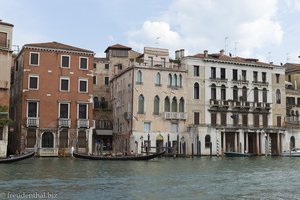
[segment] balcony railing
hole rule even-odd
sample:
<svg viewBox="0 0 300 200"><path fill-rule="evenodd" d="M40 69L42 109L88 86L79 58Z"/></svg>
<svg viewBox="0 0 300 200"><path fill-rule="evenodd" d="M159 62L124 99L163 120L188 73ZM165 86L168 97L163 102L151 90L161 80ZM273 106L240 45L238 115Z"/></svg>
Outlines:
<svg viewBox="0 0 300 200"><path fill-rule="evenodd" d="M300 125L300 117L298 116L289 116L285 117L285 122L287 123L296 124Z"/></svg>
<svg viewBox="0 0 300 200"><path fill-rule="evenodd" d="M60 118L59 117L58 122L59 127L65 127L70 128L71 126L71 120L67 118Z"/></svg>
<svg viewBox="0 0 300 200"><path fill-rule="evenodd" d="M109 120L96 120L96 129L101 130L113 130L113 126L111 121Z"/></svg>
<svg viewBox="0 0 300 200"><path fill-rule="evenodd" d="M27 127L39 127L39 118L35 117L28 117L27 120L27 124L26 122Z"/></svg>
<svg viewBox="0 0 300 200"><path fill-rule="evenodd" d="M179 69L179 67L178 63L172 62L167 62L151 60L140 60L138 61L129 63L131 64L131 66L147 67L154 68L166 68L175 69Z"/></svg>
<svg viewBox="0 0 300 200"><path fill-rule="evenodd" d="M165 112L164 115L164 119L169 119L173 120L171 119L178 120L186 120L187 118L187 113L185 112Z"/></svg>
<svg viewBox="0 0 300 200"><path fill-rule="evenodd" d="M267 109L265 110L271 109L271 104L266 102L252 102L244 101L226 100L220 100L210 99L210 107L213 108L227 108L231 107L232 108L250 109Z"/></svg>
<svg viewBox="0 0 300 200"><path fill-rule="evenodd" d="M87 119L78 119L77 122L77 127L80 128L89 128L89 120Z"/></svg>

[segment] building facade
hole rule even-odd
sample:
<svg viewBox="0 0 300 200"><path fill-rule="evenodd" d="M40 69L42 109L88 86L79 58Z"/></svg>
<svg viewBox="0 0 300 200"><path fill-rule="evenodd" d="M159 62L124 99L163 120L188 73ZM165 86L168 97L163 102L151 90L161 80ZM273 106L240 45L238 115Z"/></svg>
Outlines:
<svg viewBox="0 0 300 200"><path fill-rule="evenodd" d="M71 146L75 147L77 151L84 152L92 152L91 146L92 142L92 131L94 127L92 101L93 103L93 73L94 53L91 51L59 43L56 42L25 44L15 60L14 73L14 79L12 84L11 99L11 117L15 121L14 144L15 149L19 151L30 150L34 148L39 148L39 156L53 156L64 155L70 152Z"/></svg>
<svg viewBox="0 0 300 200"><path fill-rule="evenodd" d="M10 81L12 61L12 44L13 24L6 23L1 20L0 21L0 76L0 157L7 157L8 135L9 131L8 127L9 111L10 85Z"/></svg>

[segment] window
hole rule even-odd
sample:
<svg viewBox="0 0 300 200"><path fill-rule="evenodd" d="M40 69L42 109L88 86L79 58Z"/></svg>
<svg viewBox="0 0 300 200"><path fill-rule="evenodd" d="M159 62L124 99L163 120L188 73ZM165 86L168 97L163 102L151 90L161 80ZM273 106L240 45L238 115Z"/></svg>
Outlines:
<svg viewBox="0 0 300 200"><path fill-rule="evenodd" d="M242 89L242 101L247 101L247 87L244 86Z"/></svg>
<svg viewBox="0 0 300 200"><path fill-rule="evenodd" d="M232 78L233 76L232 80L236 81L237 79L238 81L238 70L234 69L233 70Z"/></svg>
<svg viewBox="0 0 300 200"><path fill-rule="evenodd" d="M216 126L217 122L217 113L211 113L211 124L212 126Z"/></svg>
<svg viewBox="0 0 300 200"><path fill-rule="evenodd" d="M171 123L171 132L178 132L178 124L176 123Z"/></svg>
<svg viewBox="0 0 300 200"><path fill-rule="evenodd" d="M194 125L199 125L200 123L200 113L198 112L194 112Z"/></svg>
<svg viewBox="0 0 300 200"><path fill-rule="evenodd" d="M265 83L266 83L266 72L262 72L262 82Z"/></svg>
<svg viewBox="0 0 300 200"><path fill-rule="evenodd" d="M221 100L226 100L226 87L227 86L223 85L221 87Z"/></svg>
<svg viewBox="0 0 300 200"><path fill-rule="evenodd" d="M219 77L223 80L226 79L226 69L225 68L221 68L220 71L221 76Z"/></svg>
<svg viewBox="0 0 300 200"><path fill-rule="evenodd" d="M98 97L94 97L93 100L94 104L94 108L100 108L100 103Z"/></svg>
<svg viewBox="0 0 300 200"><path fill-rule="evenodd" d="M144 122L144 132L150 132L151 130L151 122Z"/></svg>
<svg viewBox="0 0 300 200"><path fill-rule="evenodd" d="M216 98L216 85L214 84L212 84L211 89L211 99L215 100Z"/></svg>
<svg viewBox="0 0 300 200"><path fill-rule="evenodd" d="M156 76L155 85L160 86L161 84L161 76L159 72L156 74Z"/></svg>
<svg viewBox="0 0 300 200"><path fill-rule="evenodd" d="M233 120L233 124L234 126L238 126L239 122L239 114L237 113L233 113L231 116L231 117Z"/></svg>
<svg viewBox="0 0 300 200"><path fill-rule="evenodd" d="M154 63L153 62L153 57L149 57L149 66L152 67L153 67Z"/></svg>
<svg viewBox="0 0 300 200"><path fill-rule="evenodd" d="M170 101L169 97L166 97L164 101L165 112L170 112Z"/></svg>
<svg viewBox="0 0 300 200"><path fill-rule="evenodd" d="M184 112L184 100L181 96L179 103L179 112Z"/></svg>
<svg viewBox="0 0 300 200"><path fill-rule="evenodd" d="M253 123L254 127L259 127L260 123L259 125L259 114L253 114Z"/></svg>
<svg viewBox="0 0 300 200"><path fill-rule="evenodd" d="M142 72L139 70L138 69L136 83L138 84L142 84Z"/></svg>
<svg viewBox="0 0 300 200"><path fill-rule="evenodd" d="M255 71L253 73L253 82L257 83L258 81L258 73L259 72Z"/></svg>
<svg viewBox="0 0 300 200"><path fill-rule="evenodd" d="M296 137L292 136L290 138L290 149L296 148L295 147L295 138Z"/></svg>
<svg viewBox="0 0 300 200"><path fill-rule="evenodd" d="M170 73L168 76L168 85L171 86L172 86L172 75Z"/></svg>
<svg viewBox="0 0 300 200"><path fill-rule="evenodd" d="M154 110L153 114L155 115L159 115L159 104L160 100L158 96L155 96L154 99Z"/></svg>
<svg viewBox="0 0 300 200"><path fill-rule="evenodd" d="M109 77L105 77L104 83L107 87L109 84Z"/></svg>
<svg viewBox="0 0 300 200"><path fill-rule="evenodd" d="M263 91L263 102L265 102L266 104L267 100L267 89L265 88L264 87L262 93Z"/></svg>
<svg viewBox="0 0 300 200"><path fill-rule="evenodd" d="M69 104L67 103L60 103L59 106L59 118L63 118L68 119L69 117Z"/></svg>
<svg viewBox="0 0 300 200"><path fill-rule="evenodd" d="M140 114L144 114L144 96L141 94L138 98L138 113Z"/></svg>
<svg viewBox="0 0 300 200"><path fill-rule="evenodd" d="M227 113L221 113L221 124L222 126L226 126L227 124Z"/></svg>
<svg viewBox="0 0 300 200"><path fill-rule="evenodd" d="M216 68L215 67L211 67L211 79L216 79Z"/></svg>
<svg viewBox="0 0 300 200"><path fill-rule="evenodd" d="M30 52L30 63L28 64L38 66L39 64L39 53Z"/></svg>
<svg viewBox="0 0 300 200"><path fill-rule="evenodd" d="M199 76L199 66L194 66L194 76Z"/></svg>
<svg viewBox="0 0 300 200"><path fill-rule="evenodd" d="M0 140L3 140L3 127L0 127ZM0 45L1 47L1 43Z"/></svg>
<svg viewBox="0 0 300 200"><path fill-rule="evenodd" d="M255 87L254 90L254 102L259 102L258 92L258 88Z"/></svg>
<svg viewBox="0 0 300 200"><path fill-rule="evenodd" d="M79 92L84 92L84 93L88 92L88 80L86 79L79 79Z"/></svg>
<svg viewBox="0 0 300 200"><path fill-rule="evenodd" d="M60 91L63 91L68 92L69 90L70 79L66 77L61 77L60 80Z"/></svg>
<svg viewBox="0 0 300 200"><path fill-rule="evenodd" d="M277 104L281 104L281 93L279 89L277 89L276 92L276 102Z"/></svg>
<svg viewBox="0 0 300 200"><path fill-rule="evenodd" d="M234 101L238 101L238 88L239 87L235 86L233 88L233 99Z"/></svg>
<svg viewBox="0 0 300 200"><path fill-rule="evenodd" d="M205 138L205 148L210 148L211 144L211 139L210 135L206 135Z"/></svg>
<svg viewBox="0 0 300 200"><path fill-rule="evenodd" d="M165 65L166 61L165 63L165 58L161 58L161 65L164 69Z"/></svg>
<svg viewBox="0 0 300 200"><path fill-rule="evenodd" d="M66 68L70 68L70 56L66 55L62 55L61 58L61 67Z"/></svg>
<svg viewBox="0 0 300 200"><path fill-rule="evenodd" d="M247 127L248 125L248 114L243 114L242 117L242 125L243 127Z"/></svg>
<svg viewBox="0 0 300 200"><path fill-rule="evenodd" d="M109 65L110 64L106 63L104 68L107 70L109 69Z"/></svg>
<svg viewBox="0 0 300 200"><path fill-rule="evenodd" d="M268 127L268 114L264 114L262 115L263 119L263 126L264 128Z"/></svg>
<svg viewBox="0 0 300 200"><path fill-rule="evenodd" d="M88 58L86 57L80 57L80 69L87 70L88 68Z"/></svg>
<svg viewBox="0 0 300 200"><path fill-rule="evenodd" d="M27 109L27 117L31 117L35 118L38 117L38 102L28 102L27 105L28 106Z"/></svg>
<svg viewBox="0 0 300 200"><path fill-rule="evenodd" d="M87 104L78 104L78 119L87 119L88 115L87 112L88 111L87 108Z"/></svg>
<svg viewBox="0 0 300 200"><path fill-rule="evenodd" d="M28 88L34 90L38 90L39 88L39 76L35 75L29 75L29 83Z"/></svg>
<svg viewBox="0 0 300 200"><path fill-rule="evenodd" d="M93 63L93 68L96 69L97 67L97 63Z"/></svg>
<svg viewBox="0 0 300 200"><path fill-rule="evenodd" d="M177 78L177 74L174 74L173 78L174 82L173 80L173 86L176 87L177 87L178 82Z"/></svg>
<svg viewBox="0 0 300 200"><path fill-rule="evenodd" d="M199 99L199 83L195 82L197 83L194 83L194 99Z"/></svg>
<svg viewBox="0 0 300 200"><path fill-rule="evenodd" d="M97 76L94 75L93 78L93 84L96 85L97 83Z"/></svg>
<svg viewBox="0 0 300 200"><path fill-rule="evenodd" d="M0 47L8 48L7 37L7 33L1 32L0 33Z"/></svg>
<svg viewBox="0 0 300 200"><path fill-rule="evenodd" d="M277 127L281 127L281 116L277 116Z"/></svg>
<svg viewBox="0 0 300 200"><path fill-rule="evenodd" d="M182 86L182 75L180 73L179 78L179 84L178 82L180 89Z"/></svg>
<svg viewBox="0 0 300 200"><path fill-rule="evenodd" d="M242 81L245 82L246 82L247 78L247 76L246 78L247 74L246 70L242 70Z"/></svg>
<svg viewBox="0 0 300 200"><path fill-rule="evenodd" d="M177 101L176 97L173 97L172 102L172 112L177 112Z"/></svg>
<svg viewBox="0 0 300 200"><path fill-rule="evenodd" d="M276 74L276 83L279 83L280 81L280 74Z"/></svg>
<svg viewBox="0 0 300 200"><path fill-rule="evenodd" d="M44 132L42 135L42 148L53 148L54 146L54 137L52 132Z"/></svg>
<svg viewBox="0 0 300 200"><path fill-rule="evenodd" d="M291 82L291 75L288 75L288 81Z"/></svg>

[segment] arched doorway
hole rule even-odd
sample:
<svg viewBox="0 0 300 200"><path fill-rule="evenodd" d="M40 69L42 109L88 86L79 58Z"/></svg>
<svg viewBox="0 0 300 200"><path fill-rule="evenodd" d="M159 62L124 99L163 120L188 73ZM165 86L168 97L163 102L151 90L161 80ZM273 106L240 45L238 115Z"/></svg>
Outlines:
<svg viewBox="0 0 300 200"><path fill-rule="evenodd" d="M290 150L294 149L295 147L295 137L293 136L291 136L290 141Z"/></svg>
<svg viewBox="0 0 300 200"><path fill-rule="evenodd" d="M52 132L44 132L42 136L42 148L53 148L54 146L54 136Z"/></svg>
<svg viewBox="0 0 300 200"><path fill-rule="evenodd" d="M163 151L163 147L164 139L162 135L160 133L156 138L156 152L162 152Z"/></svg>

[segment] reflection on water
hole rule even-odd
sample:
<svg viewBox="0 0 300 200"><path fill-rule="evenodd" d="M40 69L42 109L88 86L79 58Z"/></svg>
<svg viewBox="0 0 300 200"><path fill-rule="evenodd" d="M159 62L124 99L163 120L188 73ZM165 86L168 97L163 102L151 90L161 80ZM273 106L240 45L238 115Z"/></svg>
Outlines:
<svg viewBox="0 0 300 200"><path fill-rule="evenodd" d="M38 193L47 192L57 194L58 199L221 199L300 199L300 159L296 158L284 158L280 157L270 158L261 157L253 158L211 158L204 157L200 158L175 159L165 158L149 161L95 161L79 160L67 158L63 159L59 158L34 158L10 164L0 164L0 195L4 193Z"/></svg>

